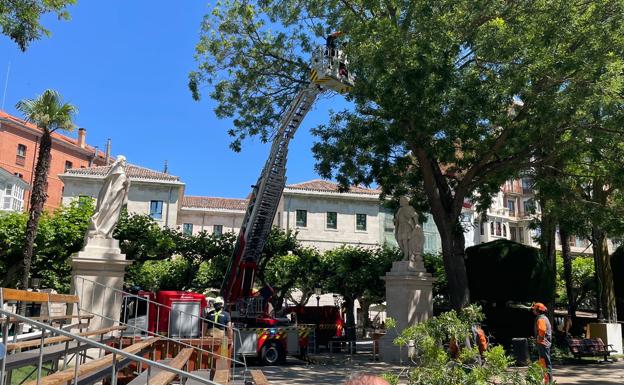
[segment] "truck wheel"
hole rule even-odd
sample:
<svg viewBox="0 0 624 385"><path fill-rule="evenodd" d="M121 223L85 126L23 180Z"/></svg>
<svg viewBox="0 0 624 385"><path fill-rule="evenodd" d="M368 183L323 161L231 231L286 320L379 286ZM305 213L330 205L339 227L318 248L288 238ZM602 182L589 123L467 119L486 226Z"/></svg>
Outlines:
<svg viewBox="0 0 624 385"><path fill-rule="evenodd" d="M272 366L284 361L284 354L280 346L274 341L269 341L264 344L261 350L261 360L263 365Z"/></svg>

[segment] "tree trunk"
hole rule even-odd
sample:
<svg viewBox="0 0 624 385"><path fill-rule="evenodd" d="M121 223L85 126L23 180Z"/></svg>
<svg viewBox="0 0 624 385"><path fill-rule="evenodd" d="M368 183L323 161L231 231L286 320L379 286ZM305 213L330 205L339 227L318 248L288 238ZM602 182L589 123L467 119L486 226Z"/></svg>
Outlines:
<svg viewBox="0 0 624 385"><path fill-rule="evenodd" d="M362 298L361 296L359 299L361 316L361 320L360 324L362 327L362 331L361 338L366 338L366 333L367 327L368 329L370 325L369 314L369 309L371 305L370 301Z"/></svg>
<svg viewBox="0 0 624 385"><path fill-rule="evenodd" d="M465 262L465 248L464 250L465 241L463 232L455 230L453 225L444 224L444 231L440 231L444 267L447 277L449 296L450 302L453 309L459 310L466 306L470 303L468 280Z"/></svg>
<svg viewBox="0 0 624 385"><path fill-rule="evenodd" d="M30 203L29 216L26 227L23 266L23 270L21 284L21 289L27 289L29 285L29 279L34 247L34 243L37 233L39 221L47 196L47 181L50 164L52 143L50 131L45 127L43 133L40 139L37 163L35 169L35 176L32 188Z"/></svg>
<svg viewBox="0 0 624 385"><path fill-rule="evenodd" d="M354 313L354 298L345 297L346 321L346 336L348 341L356 341L356 329Z"/></svg>
<svg viewBox="0 0 624 385"><path fill-rule="evenodd" d="M541 199L540 203L542 210L541 226L539 240L540 247L542 254L545 257L553 275L550 290L547 306L549 319L553 323L555 305L556 287L556 276L557 272L556 261L556 219L553 214L549 213L547 200Z"/></svg>
<svg viewBox="0 0 624 385"><path fill-rule="evenodd" d="M593 252L595 264L595 272L597 287L597 296L598 318L606 320L608 322L617 322L617 315L615 294L614 290L613 275L608 251L607 236L605 232L595 226L592 231L593 239Z"/></svg>
<svg viewBox="0 0 624 385"><path fill-rule="evenodd" d="M564 278L566 289L566 294L568 301L568 307L567 305L568 314L575 323L577 306L572 279L572 258L569 243L569 236L566 227L560 224L559 229L559 233L562 246L562 253Z"/></svg>

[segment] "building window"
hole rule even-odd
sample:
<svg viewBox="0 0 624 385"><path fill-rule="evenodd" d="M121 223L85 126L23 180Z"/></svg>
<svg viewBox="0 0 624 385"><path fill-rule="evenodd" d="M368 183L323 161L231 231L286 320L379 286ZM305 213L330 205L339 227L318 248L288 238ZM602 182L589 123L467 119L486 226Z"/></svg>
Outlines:
<svg viewBox="0 0 624 385"><path fill-rule="evenodd" d="M307 227L307 211L305 210L296 210L296 226L299 227Z"/></svg>
<svg viewBox="0 0 624 385"><path fill-rule="evenodd" d="M365 214L356 214L356 230L359 231L366 231L367 229L367 215Z"/></svg>
<svg viewBox="0 0 624 385"><path fill-rule="evenodd" d="M490 233L492 236L495 234L494 225L495 227L494 222L490 222Z"/></svg>
<svg viewBox="0 0 624 385"><path fill-rule="evenodd" d="M23 202L24 188L16 184L12 186L8 185L5 190L5 193L2 205L0 208L4 210L17 211L17 212L22 211L23 207Z"/></svg>
<svg viewBox="0 0 624 385"><path fill-rule="evenodd" d="M525 216L526 215L533 213L535 209L534 201L532 199L528 199L523 202Z"/></svg>
<svg viewBox="0 0 624 385"><path fill-rule="evenodd" d="M517 238L516 227L514 227L510 226L509 229L510 235L510 239L513 241L517 242Z"/></svg>
<svg viewBox="0 0 624 385"><path fill-rule="evenodd" d="M515 201L513 200L508 200L507 203L507 207L509 211L509 215L511 216L515 216Z"/></svg>
<svg viewBox="0 0 624 385"><path fill-rule="evenodd" d="M183 226L183 234L186 235L192 235L193 231L193 224L191 223L184 223Z"/></svg>
<svg viewBox="0 0 624 385"><path fill-rule="evenodd" d="M523 227L518 227L518 238L520 243L524 243L524 231Z"/></svg>
<svg viewBox="0 0 624 385"><path fill-rule="evenodd" d="M19 143L17 147L16 160L16 164L20 166L24 166L25 165L26 155L26 151L27 149L26 145L20 144Z"/></svg>
<svg viewBox="0 0 624 385"><path fill-rule="evenodd" d="M223 226L221 225L213 225L213 235L217 236L221 236L223 233Z"/></svg>
<svg viewBox="0 0 624 385"><path fill-rule="evenodd" d="M326 228L329 229L337 229L337 212L327 212L326 217Z"/></svg>
<svg viewBox="0 0 624 385"><path fill-rule="evenodd" d="M502 227L503 232L502 233L503 237L507 237L507 228L506 224L503 224Z"/></svg>
<svg viewBox="0 0 624 385"><path fill-rule="evenodd" d="M153 200L150 203L150 215L153 219L160 220L162 219L163 203L163 201L159 201Z"/></svg>
<svg viewBox="0 0 624 385"><path fill-rule="evenodd" d="M384 217L384 232L389 233L393 233L394 231L394 227L393 218L390 214L386 214Z"/></svg>
<svg viewBox="0 0 624 385"><path fill-rule="evenodd" d="M70 161L65 161L64 171L66 172L67 171L73 168L73 163Z"/></svg>
<svg viewBox="0 0 624 385"><path fill-rule="evenodd" d="M533 192L532 187L533 183L531 179L529 178L522 178L521 182L522 184L522 190L523 194L530 194Z"/></svg>
<svg viewBox="0 0 624 385"><path fill-rule="evenodd" d="M496 224L496 236L501 236L501 222L497 221Z"/></svg>

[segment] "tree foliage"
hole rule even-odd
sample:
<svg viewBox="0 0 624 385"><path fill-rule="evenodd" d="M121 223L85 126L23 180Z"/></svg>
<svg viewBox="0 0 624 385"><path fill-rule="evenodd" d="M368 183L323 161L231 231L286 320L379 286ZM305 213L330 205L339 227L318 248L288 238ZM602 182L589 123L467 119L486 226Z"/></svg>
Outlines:
<svg viewBox="0 0 624 385"><path fill-rule="evenodd" d="M596 291L594 262L592 257L582 256L572 257L572 284L575 297L575 302L579 309L593 311L596 307ZM564 279L563 260L562 256L557 256L557 304L561 306L567 306L568 301Z"/></svg>
<svg viewBox="0 0 624 385"><path fill-rule="evenodd" d="M71 267L69 260L71 254L80 250L83 244L88 221L94 207L89 203L80 204L73 203L52 213L44 213L41 220L35 243L32 268L32 277L41 279L41 286L54 289L65 294L69 291ZM15 287L22 267L23 247L27 217L27 213L9 213L0 215L0 273L3 278L2 287Z"/></svg>
<svg viewBox="0 0 624 385"><path fill-rule="evenodd" d="M0 2L0 25L3 34L15 41L21 50L25 51L31 42L39 39L43 36L49 36L50 32L41 23L40 18L48 14L55 14L59 20L69 20L70 18L67 7L76 3L76 0L4 0Z"/></svg>
<svg viewBox="0 0 624 385"><path fill-rule="evenodd" d="M523 170L545 164L561 150L571 148L586 137L586 123L600 105L621 106L624 1L555 0L520 2L458 0L378 2L308 1L223 1L205 18L197 51L198 69L191 74L190 85L195 97L205 84L216 101L218 117L233 118L232 147L239 151L243 139L254 134L266 140L297 89L307 82L309 53L328 31L346 31L351 71L358 79L348 98L354 107L334 113L328 123L313 130L319 140L314 147L318 170L323 177L335 177L343 186L378 183L386 195L411 195L414 206L429 205L441 237L451 302L456 309L470 302L464 262L464 234L458 221L465 199L477 199L482 211L488 207L492 195L505 180ZM607 112L620 115L615 108Z"/></svg>
<svg viewBox="0 0 624 385"><path fill-rule="evenodd" d="M543 377L541 369L535 363L526 371L520 372L509 368L514 359L507 356L502 346L495 346L484 353L483 365L479 364L479 354L477 346L471 348L463 345L458 357L452 357L450 353L445 347L451 340L458 341L464 341L472 338L471 327L484 318L478 307L471 305L461 312L450 311L413 326L407 328L400 332L394 343L408 349L408 341L413 341L415 353L412 359L417 365L408 371L408 384L453 385L459 384L474 385L493 383L516 385L537 385L543 383Z"/></svg>

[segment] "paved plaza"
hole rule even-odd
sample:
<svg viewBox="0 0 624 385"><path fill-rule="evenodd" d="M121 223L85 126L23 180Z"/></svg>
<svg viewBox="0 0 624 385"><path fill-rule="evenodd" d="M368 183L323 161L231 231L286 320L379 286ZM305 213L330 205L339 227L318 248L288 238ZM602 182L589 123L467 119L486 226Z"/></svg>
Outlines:
<svg viewBox="0 0 624 385"><path fill-rule="evenodd" d="M407 369L404 367L371 361L368 355L354 357L353 359L340 355L330 359L326 356L321 356L318 364L309 364L289 358L287 364L282 366L260 367L272 385L340 385L344 383L347 377L353 373L360 372L379 374L386 372L399 373ZM568 384L585 385L609 385L624 384L624 361L619 362L597 363L580 363L554 367L554 374L557 384L564 385Z"/></svg>

